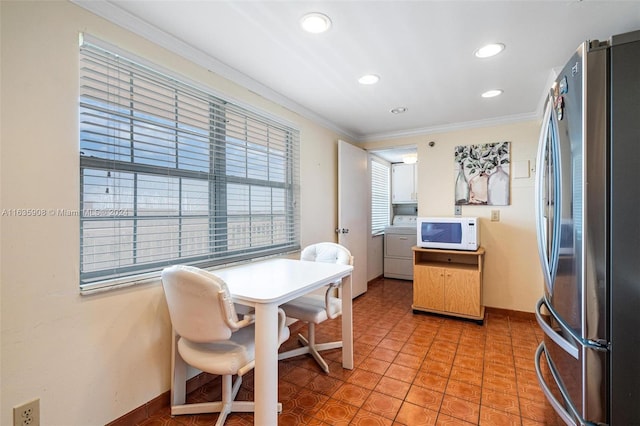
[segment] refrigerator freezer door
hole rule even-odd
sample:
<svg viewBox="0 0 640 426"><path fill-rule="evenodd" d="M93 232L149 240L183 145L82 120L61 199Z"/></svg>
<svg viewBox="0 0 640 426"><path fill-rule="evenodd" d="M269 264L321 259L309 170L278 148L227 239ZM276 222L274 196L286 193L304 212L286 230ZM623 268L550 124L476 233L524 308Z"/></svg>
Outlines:
<svg viewBox="0 0 640 426"><path fill-rule="evenodd" d="M599 424L604 422L606 415L606 398L604 393L606 377L606 361L608 354L607 347L592 341L586 340L577 335L555 312L552 306L543 297L537 304L535 313L537 320L545 334L544 341L540 344L540 348L535 360L538 379L544 392L552 406L563 419L570 418L575 420L567 424L592 424L588 421L594 421ZM543 375L540 370L540 360L542 351L544 353L547 367L551 374ZM549 314L542 314L542 307L546 308Z"/></svg>

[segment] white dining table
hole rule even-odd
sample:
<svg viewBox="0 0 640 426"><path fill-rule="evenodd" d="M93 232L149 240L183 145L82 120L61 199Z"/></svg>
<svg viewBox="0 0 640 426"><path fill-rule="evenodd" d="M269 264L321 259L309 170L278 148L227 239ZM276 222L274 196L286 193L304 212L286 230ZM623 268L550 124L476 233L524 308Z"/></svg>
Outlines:
<svg viewBox="0 0 640 426"><path fill-rule="evenodd" d="M255 314L255 348L254 399L255 403L254 424L262 426L276 426L278 413L278 307L287 302L338 280L342 280L342 367L348 369L353 369L352 287L351 276L354 266L279 258L241 264L210 271L226 282L234 302L254 308ZM178 399L185 396L177 395Z"/></svg>

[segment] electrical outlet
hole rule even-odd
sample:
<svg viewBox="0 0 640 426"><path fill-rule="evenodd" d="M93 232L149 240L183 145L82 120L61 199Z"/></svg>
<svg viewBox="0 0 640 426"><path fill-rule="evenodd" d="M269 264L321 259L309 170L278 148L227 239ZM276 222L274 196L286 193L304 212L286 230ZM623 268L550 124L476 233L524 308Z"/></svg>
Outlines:
<svg viewBox="0 0 640 426"><path fill-rule="evenodd" d="M460 215L462 214L462 210L460 205L455 205L454 212L455 215Z"/></svg>
<svg viewBox="0 0 640 426"><path fill-rule="evenodd" d="M13 408L13 412L14 426L40 426L40 418L39 399L34 399L34 400Z"/></svg>
<svg viewBox="0 0 640 426"><path fill-rule="evenodd" d="M491 213L491 221L496 221L494 222L500 221L500 211L498 210L492 210Z"/></svg>

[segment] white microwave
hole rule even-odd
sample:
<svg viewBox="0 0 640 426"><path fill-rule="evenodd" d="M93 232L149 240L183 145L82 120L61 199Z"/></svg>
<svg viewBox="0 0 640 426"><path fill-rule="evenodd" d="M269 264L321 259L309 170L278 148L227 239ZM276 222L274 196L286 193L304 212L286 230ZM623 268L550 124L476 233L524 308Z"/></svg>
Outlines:
<svg viewBox="0 0 640 426"><path fill-rule="evenodd" d="M480 244L480 237L478 219L477 217L418 217L416 221L417 225L417 246L425 248L463 250L476 251Z"/></svg>

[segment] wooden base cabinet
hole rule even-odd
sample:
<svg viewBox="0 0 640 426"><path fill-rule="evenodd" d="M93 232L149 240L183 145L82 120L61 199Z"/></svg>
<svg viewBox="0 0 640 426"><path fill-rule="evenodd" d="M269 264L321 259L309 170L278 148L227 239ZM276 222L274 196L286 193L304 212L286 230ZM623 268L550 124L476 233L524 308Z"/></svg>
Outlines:
<svg viewBox="0 0 640 426"><path fill-rule="evenodd" d="M456 316L471 319L482 322L484 318L484 307L482 303L482 271L484 251L482 247L473 252L449 250L425 249L413 246L414 261L413 310L430 312Z"/></svg>

